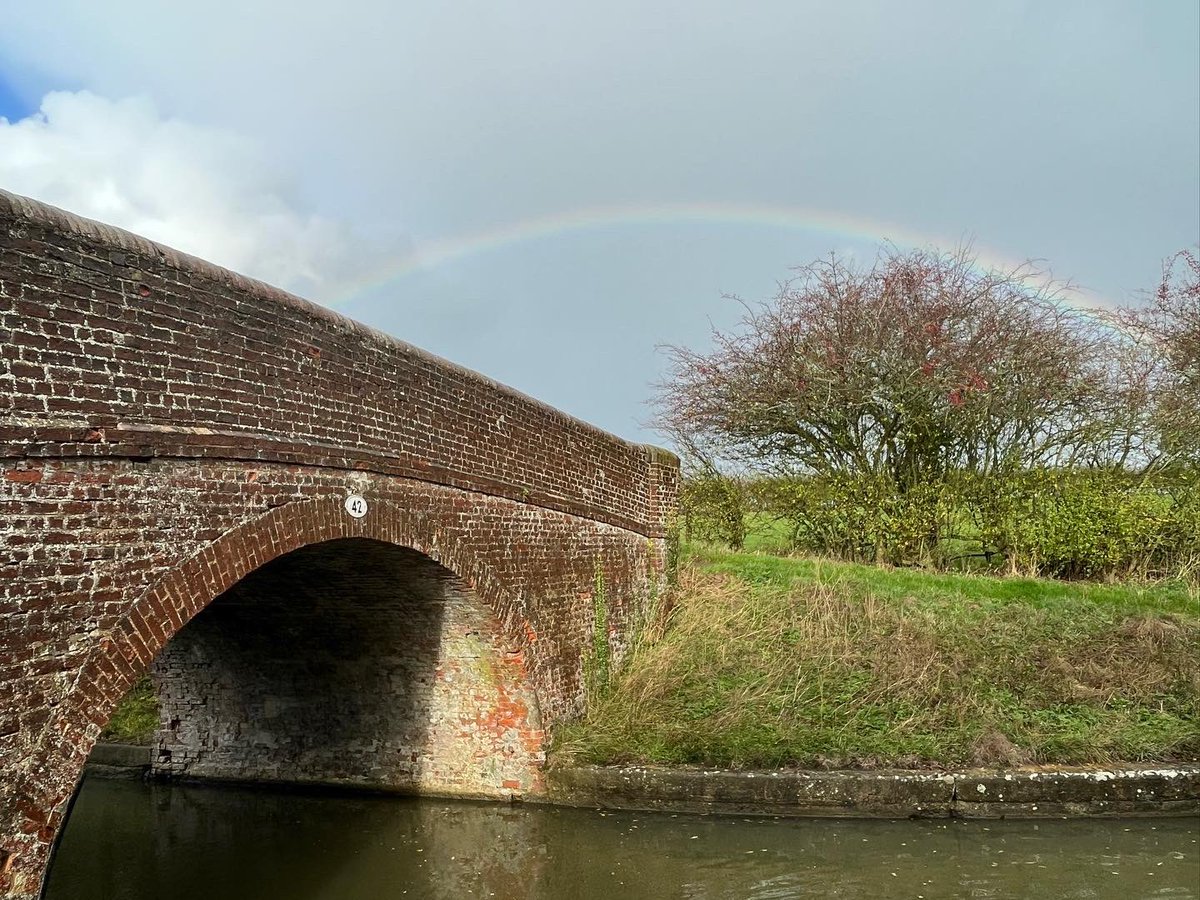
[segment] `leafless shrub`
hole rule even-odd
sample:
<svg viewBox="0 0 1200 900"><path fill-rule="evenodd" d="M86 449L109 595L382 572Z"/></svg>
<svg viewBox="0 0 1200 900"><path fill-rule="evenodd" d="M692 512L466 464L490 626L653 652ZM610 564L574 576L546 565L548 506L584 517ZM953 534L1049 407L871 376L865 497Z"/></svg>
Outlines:
<svg viewBox="0 0 1200 900"><path fill-rule="evenodd" d="M1099 416L1109 397L1108 330L1092 317L1064 303L1053 289L1031 287L1032 270L981 271L968 253L886 252L867 270L836 257L801 268L770 302L747 307L737 332L713 331L711 353L669 346L672 371L657 393L658 424L684 447L704 456L790 474L849 474L884 478L902 490L959 469L983 474L1001 467L1072 463L1106 445Z"/></svg>

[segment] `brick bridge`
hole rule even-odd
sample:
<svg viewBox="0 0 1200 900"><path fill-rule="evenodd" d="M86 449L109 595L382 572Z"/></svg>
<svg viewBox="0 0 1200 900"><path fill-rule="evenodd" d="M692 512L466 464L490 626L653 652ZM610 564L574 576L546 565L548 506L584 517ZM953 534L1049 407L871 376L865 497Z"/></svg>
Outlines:
<svg viewBox="0 0 1200 900"><path fill-rule="evenodd" d="M584 708L586 663L600 641L617 660L664 576L666 518L674 503L678 463L665 451L628 443L489 380L305 301L124 232L0 191L0 898L37 897L54 841L87 756L118 701L146 670L154 675L161 712L154 767L165 775L351 784L467 796L537 795L547 730Z"/></svg>

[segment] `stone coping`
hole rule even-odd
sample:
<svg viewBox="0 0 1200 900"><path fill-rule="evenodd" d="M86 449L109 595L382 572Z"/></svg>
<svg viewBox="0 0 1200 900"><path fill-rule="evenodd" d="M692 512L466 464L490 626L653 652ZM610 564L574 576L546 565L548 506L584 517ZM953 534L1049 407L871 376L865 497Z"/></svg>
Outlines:
<svg viewBox="0 0 1200 900"><path fill-rule="evenodd" d="M545 795L524 797L527 801L588 808L757 816L872 818L1035 818L1200 815L1200 764L1111 767L930 771L894 770L784 771L747 771L589 766L552 769L547 772ZM101 777L137 777L150 767L150 746L98 743L88 760L87 773Z"/></svg>
<svg viewBox="0 0 1200 900"><path fill-rule="evenodd" d="M1200 815L1200 765L1125 766L1109 768L925 771L897 770L788 771L738 771L644 767L574 767L548 771L546 801L563 805L648 811L800 817L927 818L1053 818L1069 816Z"/></svg>

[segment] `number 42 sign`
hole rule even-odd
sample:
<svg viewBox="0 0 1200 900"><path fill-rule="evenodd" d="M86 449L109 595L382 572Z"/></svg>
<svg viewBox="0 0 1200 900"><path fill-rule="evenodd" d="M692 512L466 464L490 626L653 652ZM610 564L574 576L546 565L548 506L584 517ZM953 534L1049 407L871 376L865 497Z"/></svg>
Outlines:
<svg viewBox="0 0 1200 900"><path fill-rule="evenodd" d="M351 516L357 519L362 518L366 515L368 508L367 502L362 496L355 494L347 495L344 505L346 512Z"/></svg>

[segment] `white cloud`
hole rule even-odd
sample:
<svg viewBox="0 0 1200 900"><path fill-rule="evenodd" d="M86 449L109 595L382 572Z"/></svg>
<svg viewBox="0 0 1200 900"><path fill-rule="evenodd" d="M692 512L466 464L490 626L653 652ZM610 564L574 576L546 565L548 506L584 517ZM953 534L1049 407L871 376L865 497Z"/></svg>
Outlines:
<svg viewBox="0 0 1200 900"><path fill-rule="evenodd" d="M0 117L0 185L7 189L131 231L237 271L312 297L332 296L355 267L351 258L363 251L347 226L297 208L289 185L257 143L236 134L162 116L147 98L114 101L85 91L48 93L36 114L12 123Z"/></svg>

